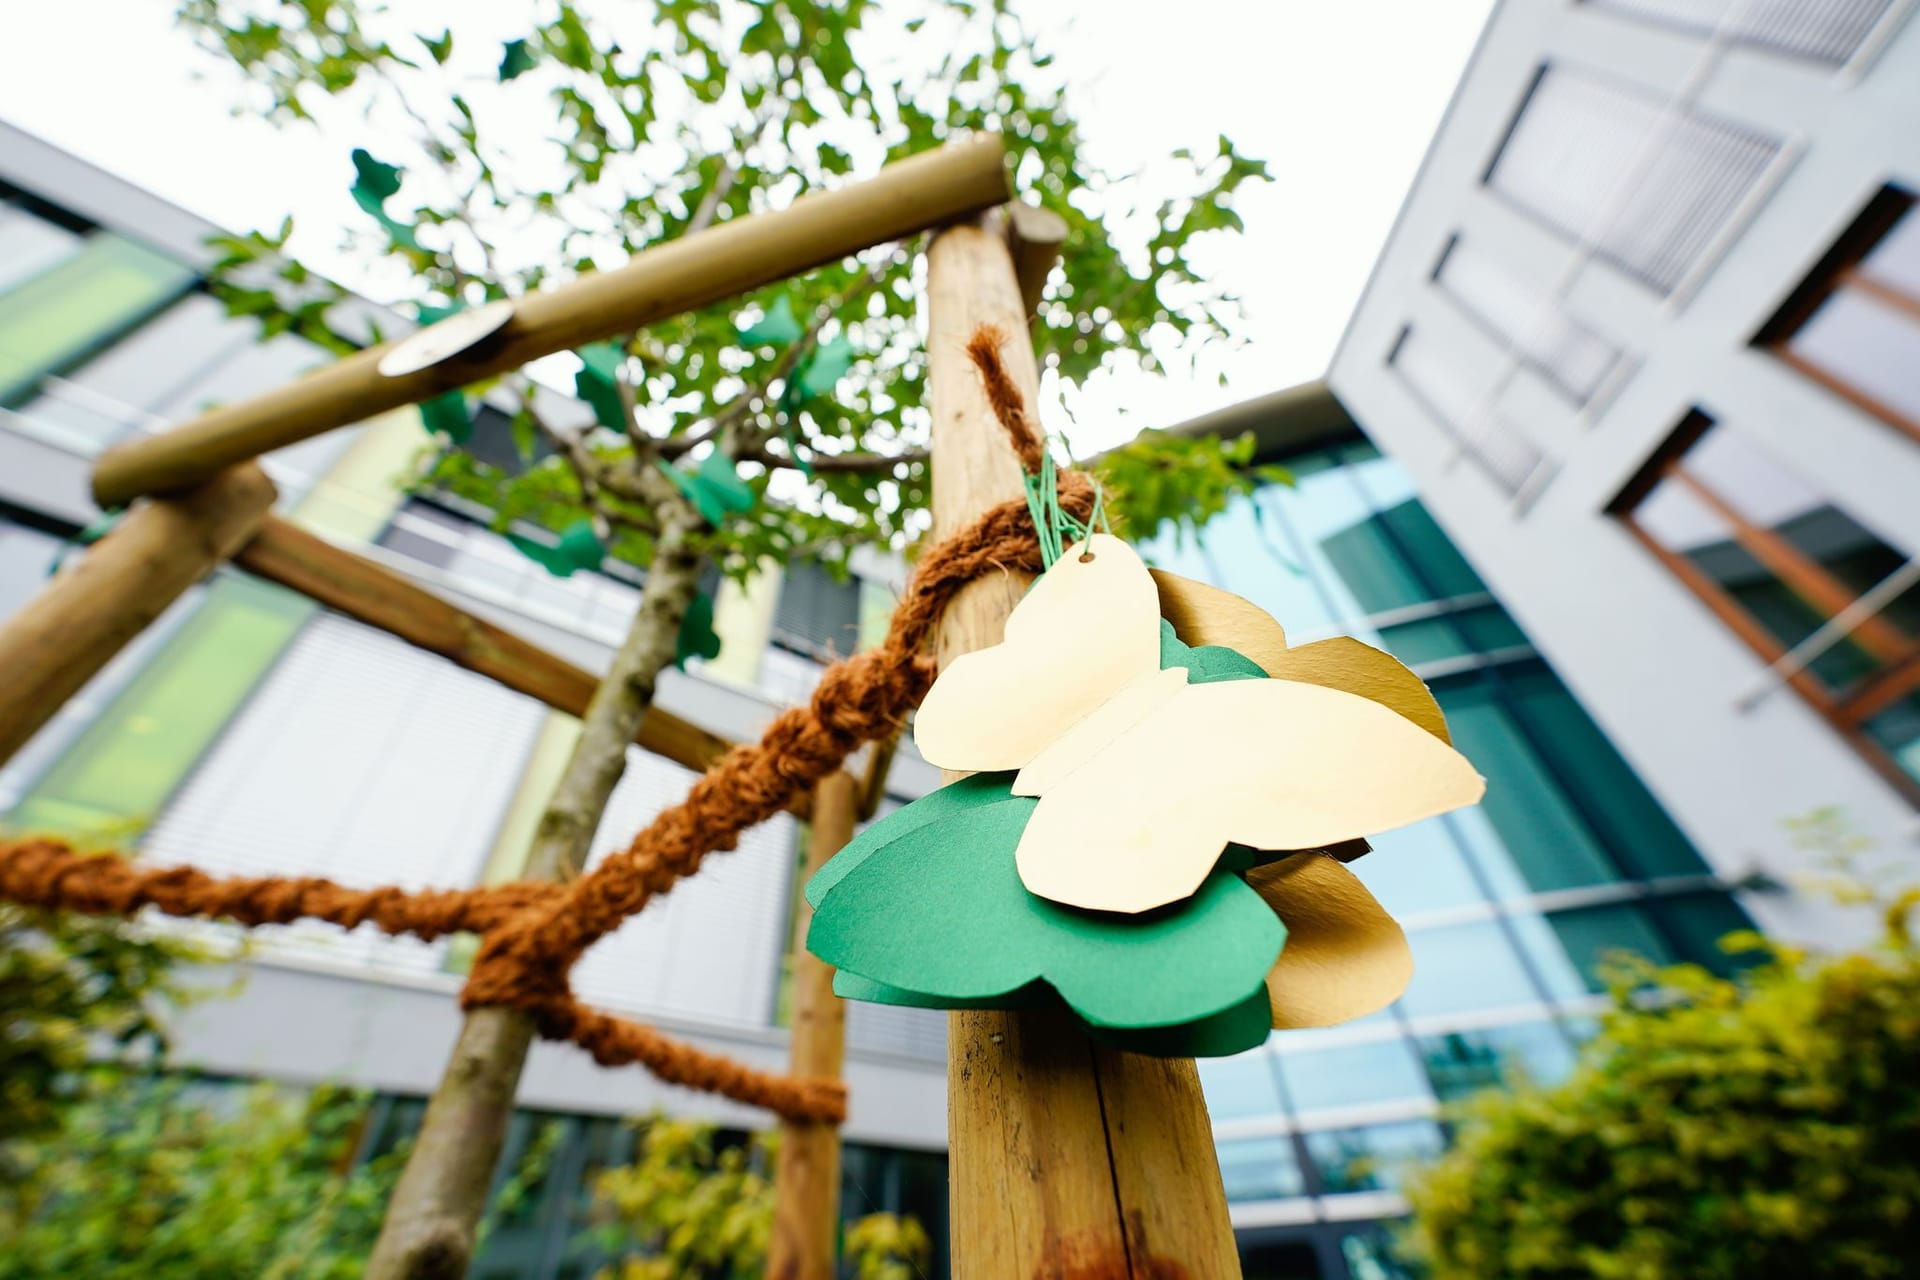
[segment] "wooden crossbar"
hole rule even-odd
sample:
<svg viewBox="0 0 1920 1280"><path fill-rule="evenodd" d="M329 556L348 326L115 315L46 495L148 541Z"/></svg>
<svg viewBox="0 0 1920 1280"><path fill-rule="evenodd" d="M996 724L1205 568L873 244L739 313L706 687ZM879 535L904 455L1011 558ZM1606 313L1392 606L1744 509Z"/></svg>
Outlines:
<svg viewBox="0 0 1920 1280"><path fill-rule="evenodd" d="M643 251L623 266L517 299L506 327L468 350L416 371L388 377L377 368L394 343L366 349L270 393L212 410L171 430L116 446L100 457L93 475L93 494L102 507L119 506L139 496L188 488L233 465L286 445L522 367L532 360L620 334L739 295L855 253L978 213L1009 199L1011 192L1000 138L984 135L895 162L867 181L800 198L784 209L735 219Z"/></svg>

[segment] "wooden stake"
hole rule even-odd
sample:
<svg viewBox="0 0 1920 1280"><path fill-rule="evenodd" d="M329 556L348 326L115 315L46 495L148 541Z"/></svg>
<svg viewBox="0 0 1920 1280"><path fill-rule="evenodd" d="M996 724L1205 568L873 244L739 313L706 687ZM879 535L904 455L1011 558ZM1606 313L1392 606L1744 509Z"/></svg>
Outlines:
<svg viewBox="0 0 1920 1280"><path fill-rule="evenodd" d="M837 1125L783 1121L776 1169L774 1222L767 1273L768 1280L833 1280L839 1213L841 1142ZM839 1079L844 1061L845 1005L832 991L833 969L805 949L805 933L812 914L802 899L796 918L793 948L791 1071L796 1076ZM821 780L814 789L810 835L802 881L811 876L852 839L861 787L848 773L837 772Z"/></svg>
<svg viewBox="0 0 1920 1280"><path fill-rule="evenodd" d="M474 615L379 564L337 546L278 517L269 515L251 540L234 555L234 563L256 575L292 589L330 609L385 632L575 717L584 716L598 682L593 675L520 637ZM736 744L663 710L649 707L635 740L644 749L697 772L703 772ZM808 802L801 796L789 809L804 817Z"/></svg>
<svg viewBox="0 0 1920 1280"><path fill-rule="evenodd" d="M101 506L114 506L140 494L181 489L205 479L226 465L521 367L533 359L632 331L996 205L1010 195L1002 142L989 134L897 162L867 181L803 197L784 210L731 220L645 251L617 270L591 274L564 286L518 299L508 325L471 349L416 372L387 377L376 368L393 343L367 349L275 391L207 413L174 429L115 447L98 459L92 483Z"/></svg>
<svg viewBox="0 0 1920 1280"><path fill-rule="evenodd" d="M126 645L186 590L226 558L251 534L275 500L275 488L259 467L249 464L224 472L179 498L148 503L136 508L70 569L56 576L32 600L0 624L0 764L7 760Z"/></svg>
<svg viewBox="0 0 1920 1280"><path fill-rule="evenodd" d="M969 1011L951 1014L949 1034L949 1136L955 1280L1178 1277L1210 1280L1241 1275L1209 1122L1193 1063L1119 1053L1094 1046L1064 1014ZM994 324L1009 340L1003 353L1008 370L1031 405L1037 405L1037 375L1012 255L1000 228L973 225L943 231L930 248L929 283L934 537L944 537L996 504L1023 496L1018 465L963 347L978 325ZM1001 641L1004 621L1025 585L1010 575L995 575L972 584L949 606L939 637L939 661Z"/></svg>
<svg viewBox="0 0 1920 1280"><path fill-rule="evenodd" d="M1060 215L1035 205L1016 203L1006 206L1007 236L1025 315L1031 323L1035 318L1045 285L1069 235L1068 223Z"/></svg>

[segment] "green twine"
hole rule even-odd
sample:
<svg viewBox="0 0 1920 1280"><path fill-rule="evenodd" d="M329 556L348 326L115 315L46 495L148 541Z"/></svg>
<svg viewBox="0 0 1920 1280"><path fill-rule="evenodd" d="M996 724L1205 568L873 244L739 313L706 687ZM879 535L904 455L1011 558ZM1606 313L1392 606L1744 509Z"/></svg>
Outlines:
<svg viewBox="0 0 1920 1280"><path fill-rule="evenodd" d="M1111 532L1104 506L1104 491L1097 479L1093 479L1094 503L1087 521L1082 523L1065 511L1059 500L1056 466L1052 455L1043 444L1040 472L1022 476L1026 500L1034 523L1044 566L1050 568L1064 552L1067 545L1083 540L1096 532Z"/></svg>

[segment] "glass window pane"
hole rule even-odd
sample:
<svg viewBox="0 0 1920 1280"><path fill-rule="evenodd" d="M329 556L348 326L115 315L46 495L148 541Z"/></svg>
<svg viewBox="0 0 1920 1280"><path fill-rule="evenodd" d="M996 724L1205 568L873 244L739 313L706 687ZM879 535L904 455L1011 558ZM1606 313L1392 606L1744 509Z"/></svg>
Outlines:
<svg viewBox="0 0 1920 1280"><path fill-rule="evenodd" d="M1578 975L1587 993L1598 994L1606 989L1600 973L1616 952L1627 952L1664 964L1678 959L1642 908L1626 904L1613 904L1515 919L1514 923L1531 958L1548 974L1556 998L1573 999L1582 994L1567 981L1569 970Z"/></svg>
<svg viewBox="0 0 1920 1280"><path fill-rule="evenodd" d="M1755 958L1744 954L1730 955L1719 944L1729 934L1754 928L1751 920L1730 895L1717 892L1704 892L1649 899L1644 905L1647 911L1658 924L1678 958L1700 964L1718 973L1727 974L1752 964Z"/></svg>
<svg viewBox="0 0 1920 1280"><path fill-rule="evenodd" d="M1862 269L1875 280L1911 297L1920 298L1920 218L1910 209L1862 261Z"/></svg>
<svg viewBox="0 0 1920 1280"><path fill-rule="evenodd" d="M1488 780L1486 795L1478 809L1501 841L1497 847L1476 845L1474 854L1493 881L1508 892L1539 892L1613 882L1622 878L1607 850L1490 680L1476 677L1439 683L1434 692L1447 718L1455 745Z"/></svg>
<svg viewBox="0 0 1920 1280"><path fill-rule="evenodd" d="M1195 557L1208 572L1209 581L1215 569L1222 579L1214 584L1245 597L1276 618L1290 634L1316 634L1336 629L1339 624L1325 594L1319 589L1298 551L1291 544L1286 514L1292 502L1291 490L1268 484L1251 499L1238 499L1206 525L1203 536L1206 558Z"/></svg>
<svg viewBox="0 0 1920 1280"><path fill-rule="evenodd" d="M1453 828L1446 819L1433 819L1369 837L1373 850L1349 866L1386 909L1397 917L1483 903L1487 898L1473 874Z"/></svg>
<svg viewBox="0 0 1920 1280"><path fill-rule="evenodd" d="M1413 1170L1442 1153L1445 1142L1438 1125L1424 1120L1351 1129L1307 1133L1303 1140L1319 1174L1324 1189L1328 1194L1399 1189Z"/></svg>
<svg viewBox="0 0 1920 1280"><path fill-rule="evenodd" d="M1545 458L1524 431L1497 413L1485 394L1496 384L1497 371L1484 360L1473 361L1457 341L1436 340L1427 330L1406 329L1388 361L1423 408L1507 493L1517 493Z"/></svg>
<svg viewBox="0 0 1920 1280"><path fill-rule="evenodd" d="M1457 238L1446 254L1434 279L1471 315L1504 340L1513 342L1528 363L1578 404L1587 401L1619 357L1618 350L1573 318L1533 281L1512 270L1476 243Z"/></svg>
<svg viewBox="0 0 1920 1280"><path fill-rule="evenodd" d="M1665 101L1611 78L1548 66L1522 108L1486 181L1490 186L1571 238L1592 240L1601 256L1664 295L1676 288L1711 245L1777 153L1778 142L1699 113L1665 114Z"/></svg>
<svg viewBox="0 0 1920 1280"><path fill-rule="evenodd" d="M1221 1175L1229 1202L1258 1201L1293 1197L1305 1194L1305 1184L1292 1141L1284 1137L1231 1140L1219 1143L1217 1149Z"/></svg>
<svg viewBox="0 0 1920 1280"><path fill-rule="evenodd" d="M1586 802L1582 816L1590 827L1595 827L1610 856L1629 875L1648 878L1704 874L1710 869L1689 841L1567 689L1544 663L1528 662L1505 666L1501 673L1513 714L1529 728L1534 745L1556 766L1560 776L1574 780Z"/></svg>
<svg viewBox="0 0 1920 1280"><path fill-rule="evenodd" d="M24 799L11 818L22 829L51 831L82 839L123 842L152 824L169 798L314 609L306 599L282 588L237 575L216 578L199 609Z"/></svg>
<svg viewBox="0 0 1920 1280"><path fill-rule="evenodd" d="M51 222L17 206L0 203L0 293L43 272L77 252L84 241L80 234Z"/></svg>
<svg viewBox="0 0 1920 1280"><path fill-rule="evenodd" d="M1910 693L1862 725L1867 737L1882 748L1908 776L1920 782L1920 690Z"/></svg>
<svg viewBox="0 0 1920 1280"><path fill-rule="evenodd" d="M1510 940L1497 922L1488 922L1415 930L1408 934L1415 961L1415 973L1399 1007L1410 1017L1460 1013L1473 1010L1539 1003L1541 996L1528 977Z"/></svg>
<svg viewBox="0 0 1920 1280"><path fill-rule="evenodd" d="M1287 1087L1288 1099L1297 1112L1398 1101L1423 1101L1432 1097L1426 1079L1405 1039L1397 1035L1387 1040L1320 1049L1288 1050L1283 1036L1277 1058Z"/></svg>
<svg viewBox="0 0 1920 1280"><path fill-rule="evenodd" d="M11 291L0 311L0 403L14 403L43 376L75 361L185 290L194 278L190 269L132 241L104 233L91 237L80 252Z"/></svg>
<svg viewBox="0 0 1920 1280"><path fill-rule="evenodd" d="M1523 1081L1546 1086L1560 1082L1571 1070L1575 1056L1572 1041L1555 1021L1543 1020L1506 1026L1456 1031L1419 1038L1419 1046L1434 1090L1442 1101L1453 1102L1490 1087L1506 1087Z"/></svg>
<svg viewBox="0 0 1920 1280"><path fill-rule="evenodd" d="M1830 296L1788 341L1788 348L1909 425L1920 424L1920 319L1864 291L1844 288Z"/></svg>
<svg viewBox="0 0 1920 1280"><path fill-rule="evenodd" d="M1210 1116L1217 1121L1281 1115L1283 1110L1270 1055L1265 1047L1230 1058L1199 1060L1199 1073Z"/></svg>

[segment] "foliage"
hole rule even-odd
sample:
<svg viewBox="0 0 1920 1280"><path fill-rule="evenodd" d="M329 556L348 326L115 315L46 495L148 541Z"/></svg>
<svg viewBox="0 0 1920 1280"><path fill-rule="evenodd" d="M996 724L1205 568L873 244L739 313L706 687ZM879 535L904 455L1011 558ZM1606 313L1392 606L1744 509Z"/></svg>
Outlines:
<svg viewBox="0 0 1920 1280"><path fill-rule="evenodd" d="M105 1043L122 1052L158 1055L166 1047L161 1015L185 996L171 975L175 964L199 958L195 948L164 935L149 935L124 920L39 911L0 902L0 1187L18 1177L19 1141L58 1131L68 1111L85 1097L95 1077L86 1069L89 1058Z"/></svg>
<svg viewBox="0 0 1920 1280"><path fill-rule="evenodd" d="M1282 466L1252 464L1257 439L1250 431L1230 441L1209 436L1194 437L1161 430L1147 430L1128 443L1101 456L1099 471L1108 488L1108 499L1141 536L1149 536L1165 523L1172 523L1181 538L1224 510L1234 496L1248 492L1255 482L1292 484L1291 474Z"/></svg>
<svg viewBox="0 0 1920 1280"><path fill-rule="evenodd" d="M600 1173L594 1187L596 1218L594 1240L601 1251L619 1260L601 1275L609 1280L694 1280L763 1273L766 1265L774 1214L774 1191L770 1175L778 1142L777 1133L756 1133L745 1144L722 1142L716 1126L655 1115L637 1123L640 1143L632 1164ZM857 1280L900 1280L925 1270L932 1249L925 1232L914 1219L875 1213L847 1225L843 1250Z"/></svg>
<svg viewBox="0 0 1920 1280"><path fill-rule="evenodd" d="M185 1280L208 1276L259 1276L285 1280L345 1280L358 1275L398 1167L393 1156L341 1174L353 1151L365 1099L341 1089L320 1089L304 1096L263 1084L229 1094L182 1078L123 1078L76 1109L65 1135L34 1148L31 1173L0 1217L0 1280L36 1280L80 1276L111 1280Z"/></svg>
<svg viewBox="0 0 1920 1280"><path fill-rule="evenodd" d="M1205 235L1238 231L1234 193L1268 173L1222 137L1206 152L1183 152L1121 177L1089 160L1052 63L1004 0L662 0L629 6L544 0L520 30L414 32L397 12L363 0L178 0L182 22L243 81L244 110L362 137L350 189L364 219L348 245L428 317L561 282L703 226L767 209L972 130L997 130L1008 140L1018 187L1067 218L1074 236L1046 291L1035 332L1044 368L1069 388L1115 365L1151 368L1192 343L1232 340L1238 305L1198 275L1188 255ZM706 514L700 548L736 576L803 552L836 564L858 542L902 543L925 527L927 422L915 255L895 246L627 335L601 353L583 351L578 390L594 407L593 421L570 423L520 375L492 389L511 400L519 467L478 460L443 430L416 483L447 488L494 510L501 528L523 518L558 532L587 517L614 552L644 566L666 519L689 502L672 477L712 454L738 473L750 502ZM232 311L342 350L372 338L333 287L291 260L288 223L274 233L222 238L214 288ZM1215 510L1224 489L1251 484L1232 448L1213 441L1160 442L1201 489L1190 504L1177 486L1128 483L1136 531ZM1143 443L1119 463L1137 477L1157 446ZM432 423L461 420L443 404Z"/></svg>
<svg viewBox="0 0 1920 1280"><path fill-rule="evenodd" d="M1569 1081L1552 1090L1486 1095L1468 1106L1455 1148L1409 1188L1416 1218L1411 1240L1439 1279L1491 1276L1653 1280L1658 1277L1888 1277L1909 1275L1920 1252L1920 953L1900 932L1889 944L1868 952L1822 959L1747 937L1742 944L1763 949L1764 962L1734 981L1693 966L1622 965L1614 976L1615 1005Z"/></svg>
<svg viewBox="0 0 1920 1280"><path fill-rule="evenodd" d="M303 1091L266 1083L243 1086L99 1069L86 1100L74 1106L62 1133L14 1143L25 1177L0 1191L0 1280L196 1280L216 1276L246 1276L274 1280L349 1280L360 1275L408 1146L355 1164L368 1108L367 1094L332 1086ZM493 1195L488 1221L513 1211L545 1173L560 1127L549 1123Z"/></svg>

